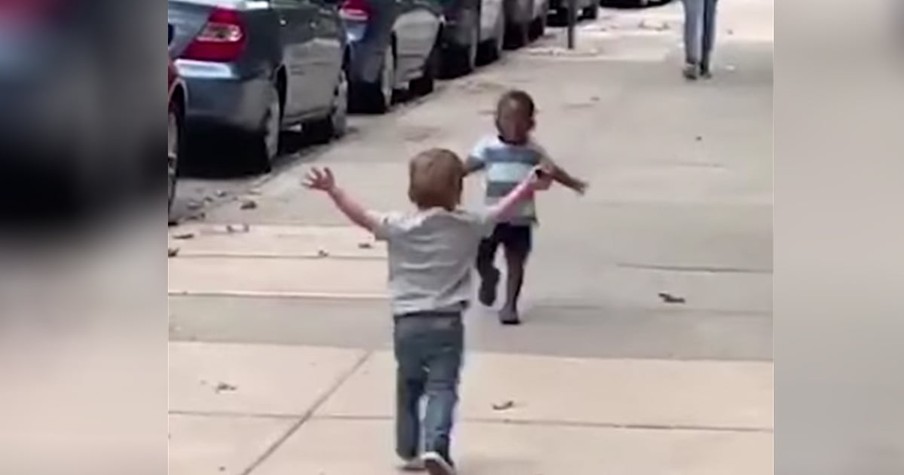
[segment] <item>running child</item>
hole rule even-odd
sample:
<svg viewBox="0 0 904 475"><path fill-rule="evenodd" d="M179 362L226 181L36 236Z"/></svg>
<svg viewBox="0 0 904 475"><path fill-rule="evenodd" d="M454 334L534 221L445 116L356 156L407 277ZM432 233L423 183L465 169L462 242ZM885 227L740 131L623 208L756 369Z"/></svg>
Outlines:
<svg viewBox="0 0 904 475"><path fill-rule="evenodd" d="M548 188L550 181L539 174L528 174L503 197L482 213L459 209L465 172L464 163L451 150L433 149L419 154L409 164L409 197L415 209L399 213L380 213L368 211L337 185L330 170L314 168L308 173L304 184L307 188L325 192L351 222L373 233L377 239L387 241L391 307L394 318L394 349L397 366L396 450L406 470L427 469L431 475L451 475L455 472L450 450L454 410L458 400L458 385L464 342L462 314L468 307L472 292L472 268L481 239L489 235L496 223L508 218L519 205L531 199L535 191ZM419 416L419 404L423 396L427 398L426 414L422 421Z"/></svg>
<svg viewBox="0 0 904 475"><path fill-rule="evenodd" d="M466 170L469 174L483 169L486 176L486 204L493 206L510 193L538 167L553 180L583 195L589 184L572 176L553 162L543 148L531 138L531 134L535 127L535 104L528 92L513 90L502 95L497 104L495 121L496 133L480 140L467 159ZM500 272L494 265L497 250L500 246L504 249L507 267L506 300L499 313L501 324L516 325L520 323L518 304L524 278L526 264L532 248L533 227L537 224L537 216L533 197L525 200L504 220L498 223L490 236L481 242L476 262L481 281L478 294L480 302L486 306L492 306L496 302Z"/></svg>

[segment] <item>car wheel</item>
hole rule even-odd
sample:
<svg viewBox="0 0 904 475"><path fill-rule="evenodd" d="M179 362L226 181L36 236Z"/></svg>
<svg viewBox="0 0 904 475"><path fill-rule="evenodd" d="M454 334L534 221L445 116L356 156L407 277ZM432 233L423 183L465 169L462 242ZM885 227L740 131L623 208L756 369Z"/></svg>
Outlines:
<svg viewBox="0 0 904 475"><path fill-rule="evenodd" d="M494 37L490 40L481 44L481 49L479 52L479 59L482 64L489 64L501 58L504 46L506 27L504 10L498 13L496 25L494 32Z"/></svg>
<svg viewBox="0 0 904 475"><path fill-rule="evenodd" d="M167 170L168 204L168 214L171 210L175 195L177 180L181 139L182 141L181 112L177 104L172 104L169 106L168 119L168 126L167 131L168 135L167 142L167 158L168 166Z"/></svg>
<svg viewBox="0 0 904 475"><path fill-rule="evenodd" d="M345 135L347 128L348 106L348 84L347 75L344 68L340 70L338 81L334 91L330 115L324 118L306 125L306 131L313 140L318 143L326 143L335 138L339 138Z"/></svg>
<svg viewBox="0 0 904 475"><path fill-rule="evenodd" d="M261 129L250 137L249 145L251 148L250 152L253 162L254 172L269 173L272 169L272 165L279 152L280 144L280 136L282 121L282 101L276 85L271 85L268 94L268 104L261 122Z"/></svg>
<svg viewBox="0 0 904 475"><path fill-rule="evenodd" d="M386 48L383 57L382 65L377 83L365 83L355 88L356 92L355 97L355 102L358 103L358 108L367 113L381 114L385 113L391 108L395 91L395 55L391 45Z"/></svg>
<svg viewBox="0 0 904 475"><path fill-rule="evenodd" d="M539 17L535 19L531 27L530 35L530 39L533 40L541 38L545 35L549 16L547 11L543 11Z"/></svg>
<svg viewBox="0 0 904 475"><path fill-rule="evenodd" d="M435 82L438 70L440 67L440 61L441 51L439 38L437 39L426 60L423 73L421 77L410 82L410 91L416 96L424 96L433 92L435 88Z"/></svg>
<svg viewBox="0 0 904 475"><path fill-rule="evenodd" d="M468 32L468 44L464 45L448 45L443 60L443 75L448 78L453 78L467 75L476 69L478 52L480 41L479 26L475 24L471 26Z"/></svg>
<svg viewBox="0 0 904 475"><path fill-rule="evenodd" d="M530 42L529 34L530 26L530 21L516 24L510 26L506 34L507 38L508 47L512 49L520 48L526 45Z"/></svg>

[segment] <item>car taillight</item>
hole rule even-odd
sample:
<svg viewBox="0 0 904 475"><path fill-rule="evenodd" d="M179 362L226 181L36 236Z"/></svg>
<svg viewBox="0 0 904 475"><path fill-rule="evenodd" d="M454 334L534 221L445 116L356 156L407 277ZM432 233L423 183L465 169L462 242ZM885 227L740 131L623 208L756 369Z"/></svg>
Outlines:
<svg viewBox="0 0 904 475"><path fill-rule="evenodd" d="M372 10L368 0L345 0L340 7L340 14L343 19L355 21L366 21L371 17Z"/></svg>
<svg viewBox="0 0 904 475"><path fill-rule="evenodd" d="M180 57L186 59L202 61L223 62L233 61L239 58L244 50L246 38L244 24L241 19L240 15L237 11L220 8L215 8L211 13L207 22L200 32L184 51Z"/></svg>

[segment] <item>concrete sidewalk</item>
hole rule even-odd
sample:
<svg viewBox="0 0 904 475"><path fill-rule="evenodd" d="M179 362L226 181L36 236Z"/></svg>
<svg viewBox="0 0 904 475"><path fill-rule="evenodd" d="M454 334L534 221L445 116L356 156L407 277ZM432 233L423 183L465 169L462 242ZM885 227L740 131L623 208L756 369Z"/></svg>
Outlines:
<svg viewBox="0 0 904 475"><path fill-rule="evenodd" d="M764 475L772 472L772 364L764 363L698 361L604 360L470 353L465 367L455 449L462 474L596 474L603 473L714 475ZM224 473L348 475L395 474L392 440L394 365L391 353L314 347L188 343L171 343L170 474L194 475Z"/></svg>

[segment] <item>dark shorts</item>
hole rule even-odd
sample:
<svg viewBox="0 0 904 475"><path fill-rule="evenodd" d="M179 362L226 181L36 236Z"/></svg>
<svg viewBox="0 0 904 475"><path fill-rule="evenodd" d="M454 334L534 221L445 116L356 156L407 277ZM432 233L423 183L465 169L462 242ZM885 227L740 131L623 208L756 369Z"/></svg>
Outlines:
<svg viewBox="0 0 904 475"><path fill-rule="evenodd" d="M533 229L531 225L501 223L497 224L491 236L483 240L481 246L484 252L490 252L494 254L499 246L502 246L505 252L515 257L526 258L530 253L532 249L532 233Z"/></svg>

